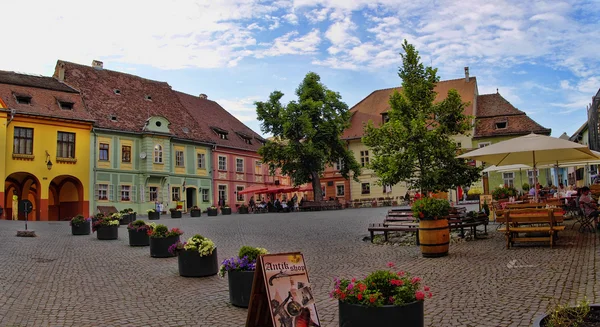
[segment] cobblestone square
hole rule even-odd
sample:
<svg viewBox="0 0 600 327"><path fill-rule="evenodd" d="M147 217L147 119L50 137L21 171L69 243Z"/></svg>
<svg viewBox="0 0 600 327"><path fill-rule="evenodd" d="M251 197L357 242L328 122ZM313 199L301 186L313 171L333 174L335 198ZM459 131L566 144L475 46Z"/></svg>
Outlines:
<svg viewBox="0 0 600 327"><path fill-rule="evenodd" d="M503 235L496 231L496 225L488 226L489 238L452 244L448 258L423 259L417 246L374 245L362 240L367 234L368 222L382 222L388 207L318 212L238 215L174 219L164 216L158 222L184 230L183 240L197 233L213 239L218 248L219 261L235 255L241 245L266 247L271 253L297 251L304 254L313 287L322 326L337 326L337 303L328 296L334 277L361 277L374 270L385 268L388 261L395 262L398 267L422 278L435 295L425 303L426 326L530 326L534 318L555 303L573 303L586 297L594 304L598 295L597 273L598 269L597 234L580 233L567 222L567 230L561 233L556 246L518 246L506 251ZM36 231L38 238L16 238L16 231L24 228L23 222L1 220L0 228L0 326L244 326L247 310L229 305L227 280L216 276L205 278L185 278L178 275L177 258L157 259L150 257L148 247L139 248L129 247L126 226L120 226L118 241L98 241L94 233L88 236L71 236L69 222L29 222L29 228Z"/></svg>

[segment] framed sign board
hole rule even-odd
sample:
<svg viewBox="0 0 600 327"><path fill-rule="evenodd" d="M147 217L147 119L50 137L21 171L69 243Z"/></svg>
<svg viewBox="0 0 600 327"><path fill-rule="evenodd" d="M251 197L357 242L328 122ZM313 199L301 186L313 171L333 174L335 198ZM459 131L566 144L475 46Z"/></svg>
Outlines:
<svg viewBox="0 0 600 327"><path fill-rule="evenodd" d="M483 206L483 205L486 201L490 209L492 208L492 195L490 194L481 194L479 200L479 209L481 210Z"/></svg>
<svg viewBox="0 0 600 327"><path fill-rule="evenodd" d="M292 253L271 254L260 256L257 262L246 324L246 327L320 327L320 324L303 256L300 252Z"/></svg>

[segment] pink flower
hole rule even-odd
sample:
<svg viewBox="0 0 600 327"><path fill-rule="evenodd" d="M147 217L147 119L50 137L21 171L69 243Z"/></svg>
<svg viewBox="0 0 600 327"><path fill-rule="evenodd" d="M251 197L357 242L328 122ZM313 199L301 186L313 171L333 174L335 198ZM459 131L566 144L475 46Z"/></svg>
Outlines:
<svg viewBox="0 0 600 327"><path fill-rule="evenodd" d="M357 298L358 300L362 300L363 298L363 297L362 293L358 293Z"/></svg>
<svg viewBox="0 0 600 327"><path fill-rule="evenodd" d="M425 296L425 294L421 291L417 291L415 294L415 296L416 300L420 301L424 300Z"/></svg>
<svg viewBox="0 0 600 327"><path fill-rule="evenodd" d="M401 286L405 283L402 280L394 279L390 281L391 284L395 286Z"/></svg>
<svg viewBox="0 0 600 327"><path fill-rule="evenodd" d="M352 290L354 288L354 284L353 283L349 283L351 284L348 284L347 288L348 290Z"/></svg>
<svg viewBox="0 0 600 327"><path fill-rule="evenodd" d="M392 268L396 265L392 262L388 262L387 265L389 268Z"/></svg>
<svg viewBox="0 0 600 327"><path fill-rule="evenodd" d="M376 299L376 296L375 295L371 295L369 299L370 303L374 303Z"/></svg>
<svg viewBox="0 0 600 327"><path fill-rule="evenodd" d="M405 272L404 271L400 271L396 274L401 277L405 275Z"/></svg>
<svg viewBox="0 0 600 327"><path fill-rule="evenodd" d="M367 286L364 284L359 284L358 287L361 292L366 290Z"/></svg>
<svg viewBox="0 0 600 327"><path fill-rule="evenodd" d="M352 278L351 282L354 283L356 282L356 278Z"/></svg>
<svg viewBox="0 0 600 327"><path fill-rule="evenodd" d="M389 300L390 303L394 303L394 301L395 301L393 296L390 296L388 300Z"/></svg>
<svg viewBox="0 0 600 327"><path fill-rule="evenodd" d="M424 291L428 292L429 290L430 292L430 288L428 286L424 286Z"/></svg>
<svg viewBox="0 0 600 327"><path fill-rule="evenodd" d="M432 293L430 291L427 296L429 297L427 298L431 298L432 297Z"/></svg>
<svg viewBox="0 0 600 327"><path fill-rule="evenodd" d="M419 277L413 277L411 281L414 285L415 284L421 281L421 278Z"/></svg>

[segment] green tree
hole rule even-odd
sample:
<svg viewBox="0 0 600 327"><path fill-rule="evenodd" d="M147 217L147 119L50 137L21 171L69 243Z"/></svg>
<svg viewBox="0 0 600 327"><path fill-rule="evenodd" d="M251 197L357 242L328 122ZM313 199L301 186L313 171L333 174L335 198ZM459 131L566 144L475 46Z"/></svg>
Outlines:
<svg viewBox="0 0 600 327"><path fill-rule="evenodd" d="M349 126L350 114L347 105L342 101L339 93L330 90L320 82L320 76L310 71L305 77L295 92L299 100L290 102L284 106L280 101L284 94L278 90L271 93L268 101L255 103L262 131L273 135L273 140L269 140L258 152L273 173L279 167L282 173L291 176L296 185L312 182L316 202L323 198L319 179L328 165L341 161L342 165L340 172L344 178L349 178L351 172L355 179L360 173L360 168L353 155L347 148L345 142L340 139L342 132Z"/></svg>
<svg viewBox="0 0 600 327"><path fill-rule="evenodd" d="M405 40L403 46L405 54L401 54L404 65L399 69L399 75L402 80L402 92L394 92L390 99L389 121L378 128L370 122L367 127L363 143L372 149L374 156L369 165L376 172L382 184L393 185L399 182L406 182L411 189L418 189L424 192L437 192L455 188L460 185L469 185L480 178L481 168L469 166L465 160L456 158L458 148L450 136L457 135L467 135L472 128L472 117L464 115L464 108L469 104L463 102L458 92L453 89L449 90L446 98L442 102L434 103L436 95L434 88L439 79L436 68L424 67L415 48Z"/></svg>

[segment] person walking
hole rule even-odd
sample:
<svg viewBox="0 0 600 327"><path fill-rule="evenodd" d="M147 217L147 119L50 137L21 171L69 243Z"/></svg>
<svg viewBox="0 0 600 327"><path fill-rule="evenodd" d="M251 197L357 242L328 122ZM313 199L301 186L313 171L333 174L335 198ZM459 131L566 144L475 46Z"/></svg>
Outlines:
<svg viewBox="0 0 600 327"><path fill-rule="evenodd" d="M15 190L13 190L12 203L12 219L14 220L18 220L18 198L17 191Z"/></svg>

